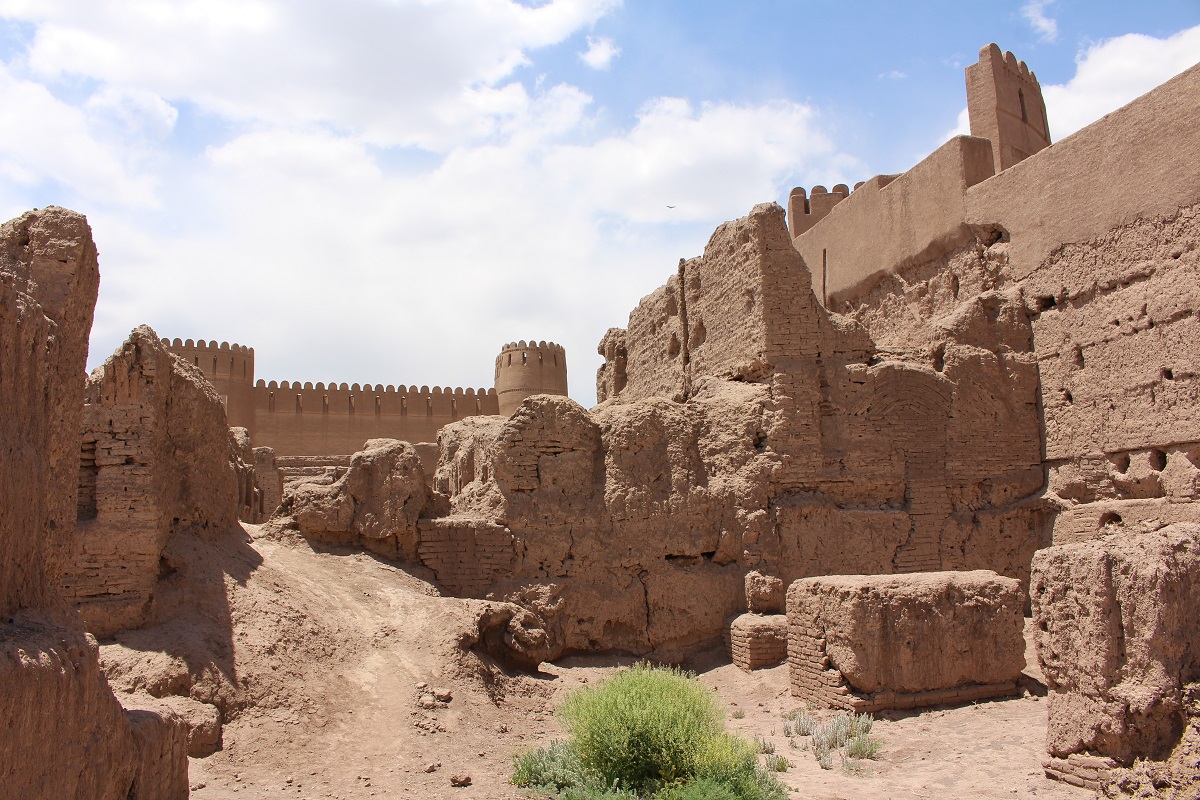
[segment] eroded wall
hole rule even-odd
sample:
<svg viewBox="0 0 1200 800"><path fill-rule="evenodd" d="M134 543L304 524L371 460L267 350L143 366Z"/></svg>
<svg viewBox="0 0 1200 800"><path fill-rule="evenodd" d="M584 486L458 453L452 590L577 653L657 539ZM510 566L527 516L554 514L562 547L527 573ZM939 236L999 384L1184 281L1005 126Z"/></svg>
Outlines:
<svg viewBox="0 0 1200 800"><path fill-rule="evenodd" d="M222 401L196 367L169 353L149 327L136 328L121 348L88 378L83 415L78 473L77 540L62 580L64 596L78 607L89 631L101 636L140 625L147 615L162 568L159 563L169 536L176 530L204 535L236 527L239 507L254 482L251 475L240 475Z"/></svg>
<svg viewBox="0 0 1200 800"><path fill-rule="evenodd" d="M0 785L7 796L53 800L70 797L124 800L135 787L147 787L137 797L174 799L187 796L187 763L181 730L171 718L157 717L137 730L109 688L100 669L95 640L87 637L58 594L59 577L71 546L77 502L80 415L88 337L99 279L96 249L85 217L59 207L30 212L0 226L0 408L0 576L0 754Z"/></svg>
<svg viewBox="0 0 1200 800"><path fill-rule="evenodd" d="M564 651L614 650L667 656L720 640L730 616L747 608L746 574L752 570L783 583L811 575L982 567L1027 580L1029 558L1043 540L1042 507L1029 499L1042 484L1036 418L1037 386L1029 323L1015 299L971 283L917 327L941 348L883 349L863 322L827 312L814 297L806 266L791 244L781 208L769 203L717 229L701 257L688 260L632 313L629 329L609 331L600 347L614 356L599 373L609 398L590 414L565 398L529 397L510 418L479 416L448 426L439 434L441 457L434 487L449 499L449 514L431 509L418 527L418 550L446 586L468 588L473 595L514 601L539 614ZM487 562L467 557L483 546Z"/></svg>

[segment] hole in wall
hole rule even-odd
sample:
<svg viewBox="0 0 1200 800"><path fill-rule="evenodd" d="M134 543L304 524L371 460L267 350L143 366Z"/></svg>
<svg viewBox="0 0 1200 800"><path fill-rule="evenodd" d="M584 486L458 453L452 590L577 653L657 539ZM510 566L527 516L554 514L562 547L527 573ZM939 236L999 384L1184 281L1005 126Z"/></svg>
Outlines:
<svg viewBox="0 0 1200 800"><path fill-rule="evenodd" d="M1043 312L1054 308L1058 305L1054 296L1043 296L1036 299L1036 308L1038 312Z"/></svg>
<svg viewBox="0 0 1200 800"><path fill-rule="evenodd" d="M1167 456L1164 450L1155 449L1148 452L1148 461L1149 465L1152 470L1161 472L1165 468L1167 461Z"/></svg>
<svg viewBox="0 0 1200 800"><path fill-rule="evenodd" d="M697 348L705 342L706 338L706 329L702 321L698 321L693 327L689 343L691 348Z"/></svg>
<svg viewBox="0 0 1200 800"><path fill-rule="evenodd" d="M946 345L942 343L935 347L932 354L933 361L933 365L936 371L941 372L944 370L945 364L945 357Z"/></svg>
<svg viewBox="0 0 1200 800"><path fill-rule="evenodd" d="M1061 395L1064 402L1068 404L1073 404L1073 395L1068 389L1063 389Z"/></svg>
<svg viewBox="0 0 1200 800"><path fill-rule="evenodd" d="M674 333L672 333L668 345L667 351L668 357L673 358L678 356L681 348L678 336Z"/></svg>
<svg viewBox="0 0 1200 800"><path fill-rule="evenodd" d="M958 300L960 289L960 282L958 276L952 274L950 281L950 291L953 298Z"/></svg>
<svg viewBox="0 0 1200 800"><path fill-rule="evenodd" d="M1172 368L1164 368L1160 370L1160 380L1174 380L1174 376Z"/></svg>
<svg viewBox="0 0 1200 800"><path fill-rule="evenodd" d="M1130 466L1130 458L1128 453L1121 453L1110 456L1110 458L1114 468L1119 474L1126 474Z"/></svg>
<svg viewBox="0 0 1200 800"><path fill-rule="evenodd" d="M1118 514L1114 512L1106 512L1100 516L1098 527L1101 529L1108 526L1123 524L1123 518Z"/></svg>

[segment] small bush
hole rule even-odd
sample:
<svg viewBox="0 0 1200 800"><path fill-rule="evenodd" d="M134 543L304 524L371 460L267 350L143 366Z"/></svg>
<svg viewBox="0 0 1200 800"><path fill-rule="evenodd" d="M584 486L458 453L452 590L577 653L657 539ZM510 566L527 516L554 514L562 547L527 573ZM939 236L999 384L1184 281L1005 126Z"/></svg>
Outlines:
<svg viewBox="0 0 1200 800"><path fill-rule="evenodd" d="M766 766L769 771L778 772L787 772L790 764L785 756L772 754L767 756L766 761Z"/></svg>
<svg viewBox="0 0 1200 800"><path fill-rule="evenodd" d="M741 719L745 717L745 711L741 709L734 709L729 715L734 719Z"/></svg>
<svg viewBox="0 0 1200 800"><path fill-rule="evenodd" d="M882 741L869 735L874 721L869 715L841 714L813 730L810 746L822 769L831 769L833 765L833 753L838 753L844 765L850 761L865 758L872 759L876 758L882 746Z"/></svg>
<svg viewBox="0 0 1200 800"><path fill-rule="evenodd" d="M865 734L860 734L852 737L846 744L845 750L848 757L855 759L876 759L882 747L882 742L878 739Z"/></svg>
<svg viewBox="0 0 1200 800"><path fill-rule="evenodd" d="M816 718L805 713L806 714L798 714L794 721L793 729L798 736L811 736L820 723Z"/></svg>
<svg viewBox="0 0 1200 800"><path fill-rule="evenodd" d="M513 773L509 781L518 786L538 788L553 792L585 784L587 780L586 771L578 755L569 743L559 741L542 748L526 750L519 753L514 757Z"/></svg>
<svg viewBox="0 0 1200 800"><path fill-rule="evenodd" d="M582 765L594 773L607 785L615 783L636 790L655 790L658 786L695 774L698 758L709 741L722 735L722 715L714 694L676 669L659 669L643 664L622 671L600 685L577 690L568 697L560 713Z"/></svg>
<svg viewBox="0 0 1200 800"><path fill-rule="evenodd" d="M776 748L774 743L761 737L756 737L754 741L759 753L768 754L772 754L775 752Z"/></svg>
<svg viewBox="0 0 1200 800"><path fill-rule="evenodd" d="M608 788L595 781L566 788L557 795L558 800L639 800L638 795L634 792L613 787Z"/></svg>
<svg viewBox="0 0 1200 800"><path fill-rule="evenodd" d="M728 786L710 779L698 779L682 784L675 784L662 790L654 796L654 800L741 800Z"/></svg>
<svg viewBox="0 0 1200 800"><path fill-rule="evenodd" d="M576 690L566 700L559 715L571 739L517 755L511 782L550 794L559 800L630 800L651 796L656 800L785 800L787 793L774 774L759 766L757 744L723 732L723 716L714 694L678 670L639 665L620 672L600 685ZM774 746L760 739L761 746L773 752Z"/></svg>

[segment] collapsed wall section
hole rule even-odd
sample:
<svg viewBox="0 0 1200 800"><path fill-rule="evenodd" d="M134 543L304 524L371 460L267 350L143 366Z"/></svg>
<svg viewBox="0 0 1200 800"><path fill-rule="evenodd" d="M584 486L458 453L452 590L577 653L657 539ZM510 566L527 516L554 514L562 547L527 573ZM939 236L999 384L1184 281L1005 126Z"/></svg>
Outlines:
<svg viewBox="0 0 1200 800"><path fill-rule="evenodd" d="M1012 694L1025 663L1021 596L1017 581L984 570L968 572L940 572L893 576L833 576L798 580L788 589L787 604L789 673L793 695L817 704L862 713L891 708L909 708L969 701Z"/></svg>
<svg viewBox="0 0 1200 800"><path fill-rule="evenodd" d="M1055 546L1039 552L1034 559L1032 595L1038 657L1049 688L1047 773L1096 788L1117 766L1129 766L1137 758L1162 760L1170 754L1188 725L1196 725L1195 711L1187 699L1200 688L1200 562L1200 525L1179 523L1148 534L1113 528L1119 532L1091 541Z"/></svg>

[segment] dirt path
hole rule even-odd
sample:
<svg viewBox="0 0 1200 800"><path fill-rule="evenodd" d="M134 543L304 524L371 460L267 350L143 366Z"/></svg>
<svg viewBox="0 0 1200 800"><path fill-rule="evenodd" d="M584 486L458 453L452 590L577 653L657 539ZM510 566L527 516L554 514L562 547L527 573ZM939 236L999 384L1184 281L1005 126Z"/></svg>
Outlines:
<svg viewBox="0 0 1200 800"><path fill-rule="evenodd" d="M258 540L254 545L265 561L242 586L230 587L240 674L290 669L301 683L266 707L247 711L224 728L222 752L190 762L193 799L297 797L313 800L408 797L466 800L516 800L528 795L506 783L514 751L562 736L552 712L566 690L599 681L628 658L568 659L531 677L495 675L456 649L457 632L471 619L467 601L441 597L422 579L360 553L318 553L301 544ZM771 741L792 766L780 777L804 800L911 798L1088 798L1091 794L1045 780L1039 765L1045 730L1044 699L1032 697L879 719L875 730L885 742L881 758L854 770L821 770L810 752L789 746L781 714L799 706L787 693L786 666L747 675L712 654L692 665L732 713L730 727ZM256 642L306 635L310 651L325 653L314 664L275 664ZM420 684L450 690L450 702L422 708ZM293 614L262 614L284 599ZM254 629L265 621L296 633ZM451 786L454 776L470 776L470 786Z"/></svg>

